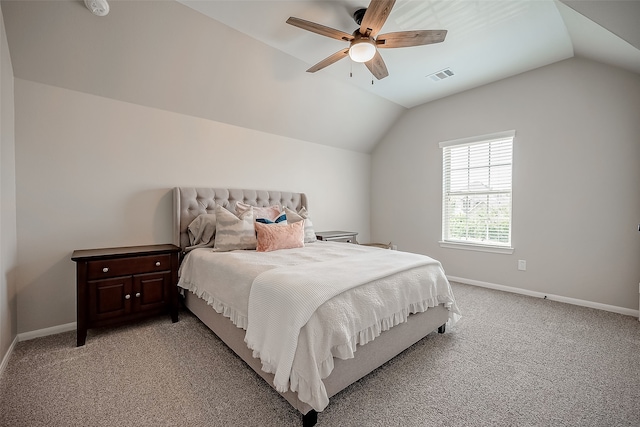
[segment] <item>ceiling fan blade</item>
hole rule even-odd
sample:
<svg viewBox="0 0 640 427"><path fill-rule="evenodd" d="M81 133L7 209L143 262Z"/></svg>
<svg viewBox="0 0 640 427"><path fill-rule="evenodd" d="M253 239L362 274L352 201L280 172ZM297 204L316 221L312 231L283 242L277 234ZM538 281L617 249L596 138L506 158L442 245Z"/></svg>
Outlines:
<svg viewBox="0 0 640 427"><path fill-rule="evenodd" d="M447 34L447 30L416 30L414 31L407 31L382 34L376 40L376 46L379 48L396 48L417 46L443 42Z"/></svg>
<svg viewBox="0 0 640 427"><path fill-rule="evenodd" d="M391 12L396 0L372 0L362 20L359 32L363 35L374 37L376 36L383 26Z"/></svg>
<svg viewBox="0 0 640 427"><path fill-rule="evenodd" d="M321 61L313 66L307 70L307 72L313 73L322 69L334 63L347 56L348 56L349 48L337 52Z"/></svg>
<svg viewBox="0 0 640 427"><path fill-rule="evenodd" d="M294 26L328 37L339 40L351 41L354 38L353 35L342 31L338 30L319 24L301 19L299 18L291 17L285 22Z"/></svg>
<svg viewBox="0 0 640 427"><path fill-rule="evenodd" d="M366 66L375 77L379 80L383 79L389 75L388 71L382 57L377 50L375 56L369 61L365 63Z"/></svg>

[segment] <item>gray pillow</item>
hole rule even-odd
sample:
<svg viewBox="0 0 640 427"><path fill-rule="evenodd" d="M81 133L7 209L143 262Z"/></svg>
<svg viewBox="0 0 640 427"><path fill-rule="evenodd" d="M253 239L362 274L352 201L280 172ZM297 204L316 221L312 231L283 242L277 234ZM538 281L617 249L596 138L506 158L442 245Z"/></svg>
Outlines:
<svg viewBox="0 0 640 427"><path fill-rule="evenodd" d="M212 213L213 214L202 214L197 217L189 224L188 229L189 240L191 245L185 249L189 250L201 247L214 247L214 239L216 228L216 215Z"/></svg>

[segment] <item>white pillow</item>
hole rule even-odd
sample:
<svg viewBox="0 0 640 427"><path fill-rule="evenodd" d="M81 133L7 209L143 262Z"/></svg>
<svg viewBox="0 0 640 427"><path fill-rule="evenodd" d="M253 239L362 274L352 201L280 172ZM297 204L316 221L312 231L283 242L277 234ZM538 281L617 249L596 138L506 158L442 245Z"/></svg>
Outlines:
<svg viewBox="0 0 640 427"><path fill-rule="evenodd" d="M254 215L252 207L251 207L238 216L217 204L215 209L216 219L216 233L214 247L214 251L229 251L243 249L256 249L257 242L254 224Z"/></svg>
<svg viewBox="0 0 640 427"><path fill-rule="evenodd" d="M304 242L309 243L316 242L317 240L313 226L310 216L305 207L303 207L297 212L285 207L285 211L288 223L290 224L305 220L304 233Z"/></svg>

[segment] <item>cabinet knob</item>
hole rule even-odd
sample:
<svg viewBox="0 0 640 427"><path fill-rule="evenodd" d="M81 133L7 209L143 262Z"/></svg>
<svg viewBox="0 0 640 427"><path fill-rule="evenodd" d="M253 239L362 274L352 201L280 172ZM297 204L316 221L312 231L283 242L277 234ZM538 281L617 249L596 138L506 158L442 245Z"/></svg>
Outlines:
<svg viewBox="0 0 640 427"><path fill-rule="evenodd" d="M138 292L138 293L135 294L135 297L138 298L142 295Z"/></svg>
<svg viewBox="0 0 640 427"><path fill-rule="evenodd" d="M126 298L127 300L131 298L130 294L126 294L125 296L125 300Z"/></svg>
<svg viewBox="0 0 640 427"><path fill-rule="evenodd" d="M160 261L158 261L154 264L157 266L160 266L161 265Z"/></svg>
<svg viewBox="0 0 640 427"><path fill-rule="evenodd" d="M105 267L101 270L105 273L107 273L109 270L109 268L107 267Z"/></svg>

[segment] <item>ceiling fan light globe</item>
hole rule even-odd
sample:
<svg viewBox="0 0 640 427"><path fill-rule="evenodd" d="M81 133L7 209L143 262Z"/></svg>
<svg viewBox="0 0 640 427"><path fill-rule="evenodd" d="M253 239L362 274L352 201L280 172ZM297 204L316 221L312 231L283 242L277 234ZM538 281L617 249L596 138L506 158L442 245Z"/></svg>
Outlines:
<svg viewBox="0 0 640 427"><path fill-rule="evenodd" d="M368 40L358 40L354 41L349 50L349 56L353 61L362 63L371 60L375 56L376 52L376 47Z"/></svg>

